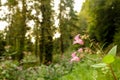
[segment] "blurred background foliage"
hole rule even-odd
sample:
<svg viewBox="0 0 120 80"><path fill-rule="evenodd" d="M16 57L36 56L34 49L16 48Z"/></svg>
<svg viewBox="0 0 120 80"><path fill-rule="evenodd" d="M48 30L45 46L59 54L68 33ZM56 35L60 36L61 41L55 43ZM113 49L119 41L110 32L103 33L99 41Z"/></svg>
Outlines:
<svg viewBox="0 0 120 80"><path fill-rule="evenodd" d="M99 44L104 45L105 48L111 44L117 44L118 46L118 53L120 50L120 46L119 35L118 37L119 33L119 29L120 19L119 20L120 14L120 7L119 9L120 4L119 6L120 1L116 0L91 0L93 1L89 0L86 0L86 1L83 6L82 11L81 9L80 15L83 15L85 19L85 23L87 24L86 29L87 32L89 33L90 37L91 38L95 40L95 41L101 43Z"/></svg>

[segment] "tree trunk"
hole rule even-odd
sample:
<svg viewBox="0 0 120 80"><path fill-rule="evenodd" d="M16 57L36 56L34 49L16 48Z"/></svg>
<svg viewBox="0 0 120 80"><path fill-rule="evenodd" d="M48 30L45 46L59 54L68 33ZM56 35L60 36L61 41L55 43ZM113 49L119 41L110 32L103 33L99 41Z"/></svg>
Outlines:
<svg viewBox="0 0 120 80"><path fill-rule="evenodd" d="M41 30L40 38L41 36L40 41L40 62L46 64L47 65L52 62L52 55L53 47L52 32L53 32L51 28L52 28L52 20L51 22L52 17L51 2L51 0L41 0L41 5L40 10L41 8L42 17L41 28L40 26Z"/></svg>

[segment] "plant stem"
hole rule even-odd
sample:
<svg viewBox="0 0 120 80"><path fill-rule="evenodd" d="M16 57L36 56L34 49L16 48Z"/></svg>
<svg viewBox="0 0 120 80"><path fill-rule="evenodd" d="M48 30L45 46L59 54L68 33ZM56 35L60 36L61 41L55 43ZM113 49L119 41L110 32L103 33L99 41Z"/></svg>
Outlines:
<svg viewBox="0 0 120 80"><path fill-rule="evenodd" d="M113 76L114 80L117 80L117 78L113 70L111 65L110 64L108 65L110 69Z"/></svg>

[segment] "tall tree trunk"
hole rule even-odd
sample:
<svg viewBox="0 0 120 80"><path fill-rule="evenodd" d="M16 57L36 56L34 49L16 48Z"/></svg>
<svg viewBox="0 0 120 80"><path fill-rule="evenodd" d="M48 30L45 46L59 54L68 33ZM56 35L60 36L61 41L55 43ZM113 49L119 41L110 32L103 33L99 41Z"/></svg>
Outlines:
<svg viewBox="0 0 120 80"><path fill-rule="evenodd" d="M9 15L9 20L11 25L9 25L9 28L7 36L9 41L8 40L8 45L11 45L13 48L13 52L18 52L16 54L12 55L12 58L17 59L15 60L21 61L22 58L23 60L23 53L25 44L25 40L26 28L26 0L21 0L22 6L22 10L19 9L21 8L19 8L17 3L19 2L15 0L12 1L8 0L8 2L9 10L13 12Z"/></svg>
<svg viewBox="0 0 120 80"><path fill-rule="evenodd" d="M19 48L18 53L19 55L18 60L21 61L19 60L23 59L23 53L25 44L25 40L26 28L26 5L25 0L22 0L22 7L23 5L22 9L22 13L21 16L22 14L21 21L20 32L19 39L20 43L19 41Z"/></svg>
<svg viewBox="0 0 120 80"><path fill-rule="evenodd" d="M42 17L41 28L40 26L41 30L41 34L39 35L41 35L40 46L40 62L44 63L45 64L50 64L48 63L52 62L52 55L53 47L52 32L52 28L51 30L52 26L52 20L51 22L52 17L51 2L51 0L41 0L41 9Z"/></svg>
<svg viewBox="0 0 120 80"><path fill-rule="evenodd" d="M60 47L61 57L63 55L64 51L63 36L63 24L64 20L63 22L63 17L62 13L63 9L62 10L63 6L62 5L64 1L62 0L60 0L60 4L59 11L60 9L59 17L60 23L59 21L60 33L61 33L60 38Z"/></svg>
<svg viewBox="0 0 120 80"><path fill-rule="evenodd" d="M45 51L45 44L44 40L45 42L44 31L44 27L42 22L41 24L41 30L40 37L41 35L40 42L40 48L39 46L40 50L40 54L39 56L40 60L40 63L43 63Z"/></svg>
<svg viewBox="0 0 120 80"><path fill-rule="evenodd" d="M39 23L40 22L36 21L35 32L34 30L35 34L35 55L37 58L39 51L39 44L38 46L39 42L39 31L38 26L39 28Z"/></svg>
<svg viewBox="0 0 120 80"><path fill-rule="evenodd" d="M74 16L73 13L73 5L74 1L72 0L60 0L59 9L60 12L58 18L59 16L59 26L61 35L60 38L60 51L62 56L65 50L66 49L70 46L71 42L70 44L70 39L71 33L70 28L72 25L71 21L73 16Z"/></svg>

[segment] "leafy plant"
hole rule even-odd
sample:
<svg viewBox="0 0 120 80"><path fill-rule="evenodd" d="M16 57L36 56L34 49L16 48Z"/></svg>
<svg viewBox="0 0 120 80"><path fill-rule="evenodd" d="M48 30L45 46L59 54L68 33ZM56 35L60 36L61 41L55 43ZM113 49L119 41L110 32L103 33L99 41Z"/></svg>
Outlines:
<svg viewBox="0 0 120 80"><path fill-rule="evenodd" d="M92 67L97 68L103 68L108 67L112 74L114 78L114 80L117 80L117 78L112 68L111 63L113 63L115 60L115 58L117 50L117 45L115 45L108 53L108 54L103 57L102 60L104 62L101 63L92 65Z"/></svg>

